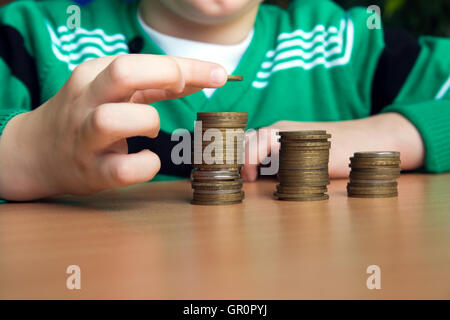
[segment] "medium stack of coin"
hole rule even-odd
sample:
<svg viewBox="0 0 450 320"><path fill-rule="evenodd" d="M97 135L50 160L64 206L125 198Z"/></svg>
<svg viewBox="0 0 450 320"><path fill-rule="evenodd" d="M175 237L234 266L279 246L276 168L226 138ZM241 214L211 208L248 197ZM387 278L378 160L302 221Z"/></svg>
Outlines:
<svg viewBox="0 0 450 320"><path fill-rule="evenodd" d="M277 190L274 194L276 198L280 200L301 201L306 201L325 200L329 198L327 194L327 186L330 182L328 172L329 150L332 144L328 139L332 136L323 130L316 130L314 131L286 131L280 132L280 139L279 170L278 175L280 183L277 186Z"/></svg>
<svg viewBox="0 0 450 320"><path fill-rule="evenodd" d="M350 181L347 186L348 197L371 198L395 197L398 195L396 179L400 177L400 152L382 151L380 152L356 152L350 159Z"/></svg>
<svg viewBox="0 0 450 320"><path fill-rule="evenodd" d="M197 121L196 128L201 128L201 141L194 138L193 167L191 175L192 187L194 190L192 203L199 205L222 205L240 203L244 197L244 193L242 190L242 180L240 175L240 171L244 162L244 147L245 129L248 117L248 113L234 112L222 112L218 113L210 112L197 113Z"/></svg>

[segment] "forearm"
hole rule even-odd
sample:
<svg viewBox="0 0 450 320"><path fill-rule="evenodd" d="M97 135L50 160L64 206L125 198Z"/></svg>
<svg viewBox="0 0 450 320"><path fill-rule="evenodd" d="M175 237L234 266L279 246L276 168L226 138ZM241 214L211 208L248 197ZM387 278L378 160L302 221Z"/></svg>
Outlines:
<svg viewBox="0 0 450 320"><path fill-rule="evenodd" d="M349 168L349 158L355 151L368 151L389 150L401 152L402 170L409 170L416 169L423 166L425 152L421 136L415 127L405 118L401 115L396 113L387 113L362 119L346 121L332 122L303 122L281 121L270 127L282 130L309 130L318 129L325 130L332 134L332 146L330 152L330 159L329 168L331 177L338 178L348 177Z"/></svg>
<svg viewBox="0 0 450 320"><path fill-rule="evenodd" d="M34 116L35 111L20 114L11 119L7 124L3 133L0 137L0 198L11 200L20 201L34 199L48 194L49 183L50 177L44 175L43 168L39 165L40 161L32 150L34 146L38 147L44 145L38 136L39 130L35 130Z"/></svg>

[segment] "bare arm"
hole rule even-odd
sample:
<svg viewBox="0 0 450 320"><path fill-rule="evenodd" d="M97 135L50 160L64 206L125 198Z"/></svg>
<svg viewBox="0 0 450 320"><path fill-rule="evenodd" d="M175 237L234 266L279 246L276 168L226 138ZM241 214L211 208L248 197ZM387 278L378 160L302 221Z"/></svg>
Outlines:
<svg viewBox="0 0 450 320"><path fill-rule="evenodd" d="M70 78L57 94L37 109L17 116L9 121L0 139L0 198L18 201L24 201L62 194L88 194L107 189L148 181L159 171L160 161L157 155L147 149L135 154L128 154L126 138L139 135L153 138L158 134L160 122L157 110L147 104L162 100L181 97L198 91L205 87L218 88L226 82L226 71L218 65L196 60L154 55L126 55L117 57L111 56L86 61L75 69Z"/></svg>
<svg viewBox="0 0 450 320"><path fill-rule="evenodd" d="M349 168L348 165L350 156L357 151L364 151L393 150L401 152L402 170L408 170L417 169L423 165L425 153L424 145L421 137L414 125L401 115L396 113L386 113L362 119L346 121L332 122L305 122L283 121L278 122L267 128L261 130L273 129L290 131L299 130L325 130L332 134L332 147L330 153L329 171L332 178L341 178L348 177ZM242 172L244 179L248 181L253 181L257 179L258 174L256 165L246 164ZM247 150L247 152L257 152L254 150ZM271 149L269 144L266 149ZM278 145L272 147L278 149Z"/></svg>

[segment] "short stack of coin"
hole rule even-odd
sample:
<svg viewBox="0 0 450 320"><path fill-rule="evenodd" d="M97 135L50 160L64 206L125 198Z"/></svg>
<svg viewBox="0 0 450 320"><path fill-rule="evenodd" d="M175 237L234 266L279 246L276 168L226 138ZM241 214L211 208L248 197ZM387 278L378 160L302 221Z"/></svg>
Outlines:
<svg viewBox="0 0 450 320"><path fill-rule="evenodd" d="M242 180L240 175L240 171L244 162L244 147L245 129L247 122L248 114L243 112L222 112L218 113L208 112L197 113L197 125L201 122L201 131L203 139L200 144L194 142L194 157L193 169L191 175L192 187L194 190L192 204L203 205L222 205L233 204L242 202L244 195L242 188ZM220 134L220 140L215 140L217 134ZM209 134L215 137L209 140Z"/></svg>
<svg viewBox="0 0 450 320"><path fill-rule="evenodd" d="M356 152L350 159L350 181L347 186L348 197L373 198L395 197L398 195L396 179L400 177L400 152L383 151L381 152Z"/></svg>
<svg viewBox="0 0 450 320"><path fill-rule="evenodd" d="M279 168L278 177L280 182L277 186L277 191L273 194L279 200L302 201L306 201L325 200L329 198L327 194L327 186L330 182L328 171L329 151L332 143L328 140L332 136L323 130L317 130L313 131L286 131L280 132L280 140Z"/></svg>

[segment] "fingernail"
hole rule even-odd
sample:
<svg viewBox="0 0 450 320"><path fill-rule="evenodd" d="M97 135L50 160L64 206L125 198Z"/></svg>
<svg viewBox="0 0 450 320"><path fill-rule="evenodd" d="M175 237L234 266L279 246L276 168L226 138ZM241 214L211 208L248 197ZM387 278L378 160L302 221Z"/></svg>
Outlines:
<svg viewBox="0 0 450 320"><path fill-rule="evenodd" d="M224 83L226 81L227 75L224 69L223 69L219 67L215 67L211 72L211 80L213 83L220 84Z"/></svg>

